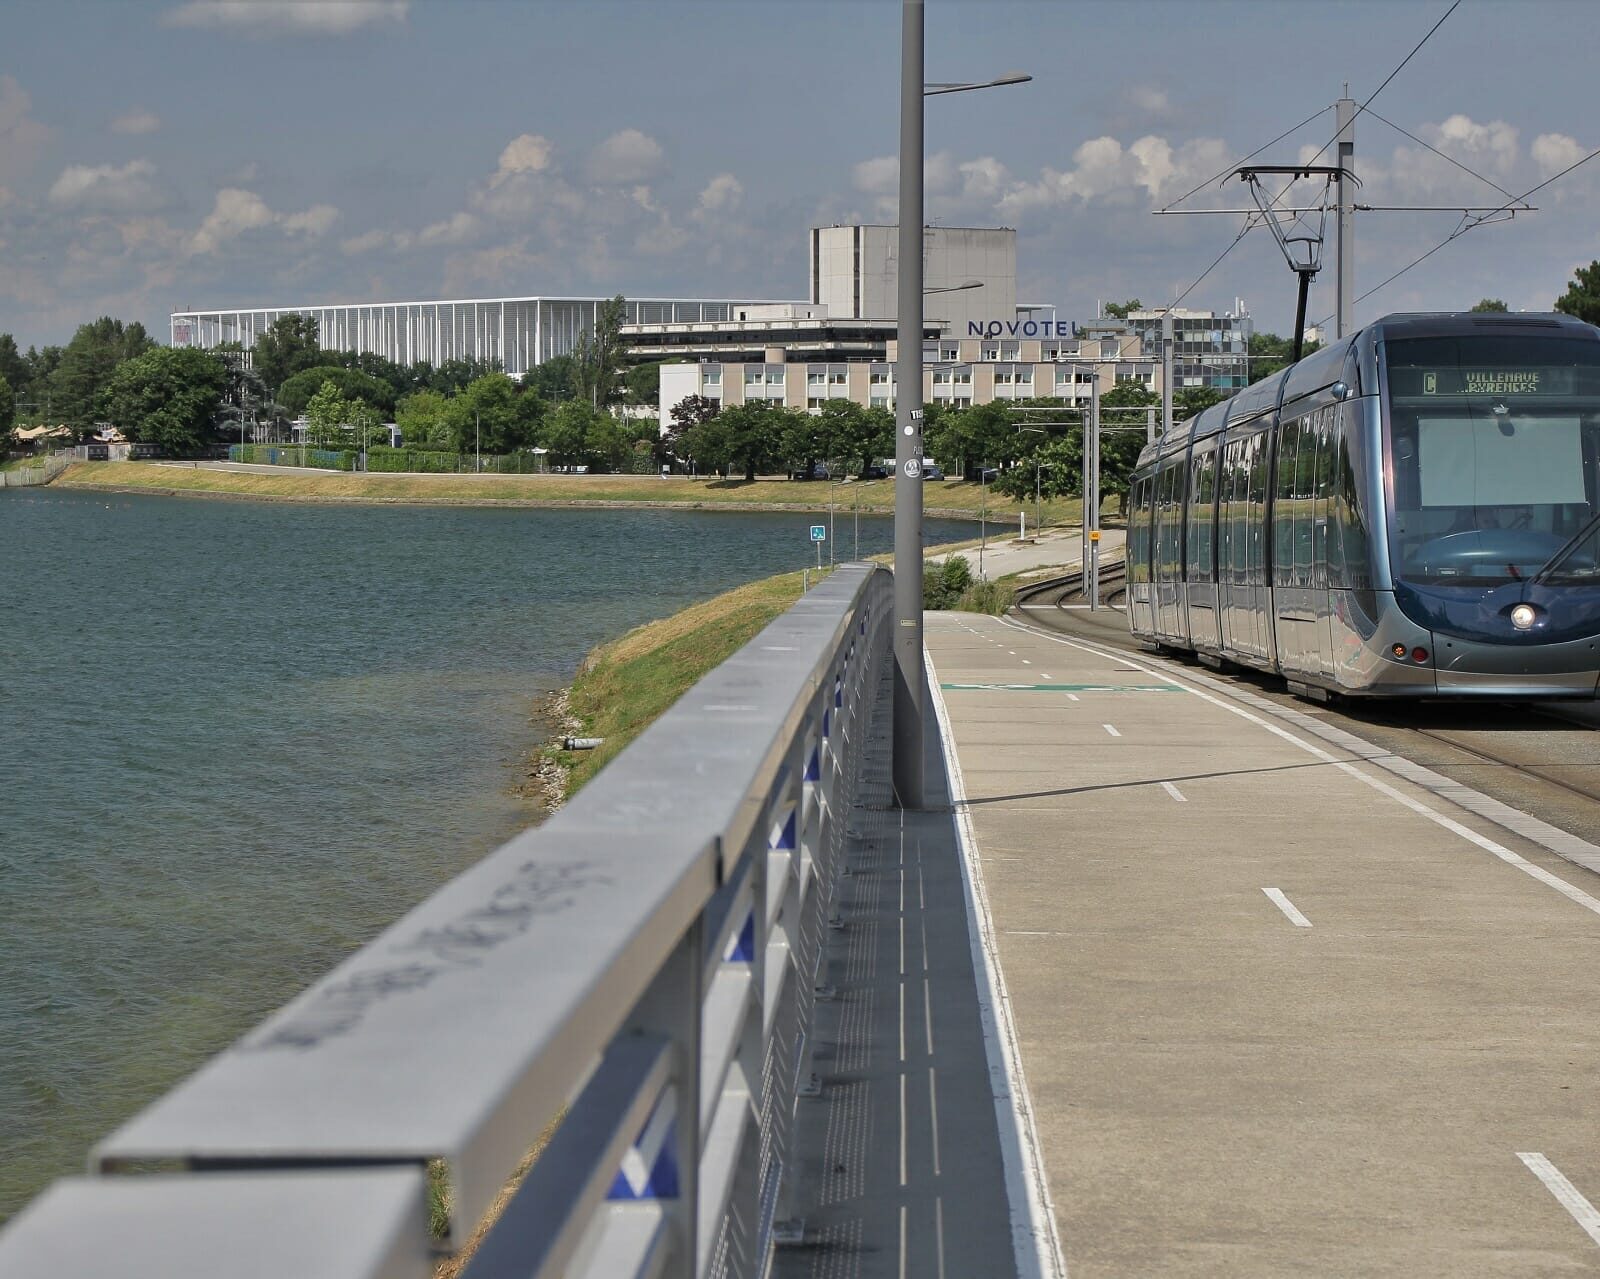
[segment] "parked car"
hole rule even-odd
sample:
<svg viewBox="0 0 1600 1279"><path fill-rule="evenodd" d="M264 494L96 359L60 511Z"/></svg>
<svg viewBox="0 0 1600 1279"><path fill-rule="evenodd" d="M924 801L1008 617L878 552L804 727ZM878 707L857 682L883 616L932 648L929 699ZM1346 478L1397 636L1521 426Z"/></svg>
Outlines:
<svg viewBox="0 0 1600 1279"><path fill-rule="evenodd" d="M808 471L802 468L792 471L789 478L793 480L826 480L831 477L829 469L824 463L816 463Z"/></svg>
<svg viewBox="0 0 1600 1279"><path fill-rule="evenodd" d="M942 469L935 463L929 462L925 462L922 471L922 478L925 480L938 480L943 481L946 477Z"/></svg>
<svg viewBox="0 0 1600 1279"><path fill-rule="evenodd" d="M860 473L859 480L876 480L888 478L889 474L888 469L881 465L869 465Z"/></svg>

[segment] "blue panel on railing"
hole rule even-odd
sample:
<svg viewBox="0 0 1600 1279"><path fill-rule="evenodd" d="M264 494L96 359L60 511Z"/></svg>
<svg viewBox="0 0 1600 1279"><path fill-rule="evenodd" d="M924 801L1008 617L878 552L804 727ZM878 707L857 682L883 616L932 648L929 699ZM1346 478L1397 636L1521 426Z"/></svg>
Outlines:
<svg viewBox="0 0 1600 1279"><path fill-rule="evenodd" d="M626 1154L608 1195L608 1199L625 1201L676 1198L679 1193L679 1173L676 1152L676 1106L673 1093L669 1090L663 1094L631 1150Z"/></svg>

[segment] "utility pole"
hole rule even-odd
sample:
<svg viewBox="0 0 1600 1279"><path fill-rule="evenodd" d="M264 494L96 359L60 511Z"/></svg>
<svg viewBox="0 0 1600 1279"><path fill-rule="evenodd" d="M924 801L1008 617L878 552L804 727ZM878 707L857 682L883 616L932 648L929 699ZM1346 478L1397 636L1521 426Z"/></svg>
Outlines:
<svg viewBox="0 0 1600 1279"><path fill-rule="evenodd" d="M1354 177L1353 168L1356 104L1349 96L1346 84L1345 95L1336 102L1337 144L1337 242L1336 337L1345 337L1353 330L1354 280Z"/></svg>
<svg viewBox="0 0 1600 1279"><path fill-rule="evenodd" d="M925 701L923 655L923 579L922 402L924 110L924 0L903 0L899 158L897 351L893 621L894 662L892 760L893 789L902 809L920 809L924 804L923 727Z"/></svg>
<svg viewBox="0 0 1600 1279"><path fill-rule="evenodd" d="M481 412L475 411L475 474L481 473Z"/></svg>
<svg viewBox="0 0 1600 1279"><path fill-rule="evenodd" d="M1089 537L1087 565L1091 610L1099 607L1100 474L1099 456L1100 442L1100 398L1097 378L1091 387L1086 452L1089 456L1089 499L1085 523Z"/></svg>
<svg viewBox="0 0 1600 1279"><path fill-rule="evenodd" d="M1162 358L1162 434L1170 432L1173 425L1173 392L1174 320L1170 307L1162 316L1161 344ZM1152 428L1147 442L1154 442L1155 436Z"/></svg>

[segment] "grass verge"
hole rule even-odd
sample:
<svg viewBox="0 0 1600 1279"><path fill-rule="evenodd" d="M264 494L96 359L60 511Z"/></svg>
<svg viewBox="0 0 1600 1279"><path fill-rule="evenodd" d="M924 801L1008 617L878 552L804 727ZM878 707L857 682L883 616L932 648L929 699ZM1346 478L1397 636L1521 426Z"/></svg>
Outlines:
<svg viewBox="0 0 1600 1279"><path fill-rule="evenodd" d="M565 792L568 796L580 788L703 676L727 659L802 595L802 573L790 573L755 581L693 606L673 616L643 625L593 651L583 662L568 695L568 707L579 726L575 735L604 738L603 745L591 751L573 753L547 747L545 754L566 769Z"/></svg>
<svg viewBox="0 0 1600 1279"><path fill-rule="evenodd" d="M343 503L591 506L622 505L679 506L701 509L827 510L831 495L835 512L889 513L894 509L894 482L889 480L829 484L762 476L754 481L623 475L429 475L330 472L280 468L269 473L232 471L157 462L78 462L54 482L59 486L108 491ZM922 492L927 515L976 519L984 507L994 528L1016 524L1018 512L1026 512L1030 529L1035 523L1033 503L1008 502L976 482L925 482ZM1081 503L1074 499L1050 499L1043 504L1043 517L1050 526L1076 522Z"/></svg>

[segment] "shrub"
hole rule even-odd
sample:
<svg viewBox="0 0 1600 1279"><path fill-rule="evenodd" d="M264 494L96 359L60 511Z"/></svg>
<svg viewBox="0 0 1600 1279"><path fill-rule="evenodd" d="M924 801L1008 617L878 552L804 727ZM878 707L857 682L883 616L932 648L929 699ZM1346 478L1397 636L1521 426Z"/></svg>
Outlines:
<svg viewBox="0 0 1600 1279"><path fill-rule="evenodd" d="M973 581L969 562L963 556L951 555L940 566L925 562L923 595L924 608L930 610L940 610L954 607Z"/></svg>

